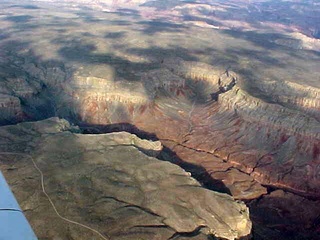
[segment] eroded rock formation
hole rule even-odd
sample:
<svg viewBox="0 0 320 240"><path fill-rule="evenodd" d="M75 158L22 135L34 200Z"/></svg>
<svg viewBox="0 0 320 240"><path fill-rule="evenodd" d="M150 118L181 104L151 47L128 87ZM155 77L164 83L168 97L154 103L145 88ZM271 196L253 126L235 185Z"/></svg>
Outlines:
<svg viewBox="0 0 320 240"><path fill-rule="evenodd" d="M307 34L317 23L317 13L314 3L280 1L275 5L268 2L256 4L237 1L238 6L228 1L202 4L178 1L61 1L48 4L49 0L33 1L34 5L7 1L0 4L0 124L43 119L54 116L65 118L77 125L86 133L96 133L124 131L135 133L144 138L162 141L163 150L159 153L159 144L147 150L140 146L148 143L122 133L116 144L135 145L141 152L179 165L189 172L205 187L227 193L238 199L246 201L251 210L251 217L254 223L253 234L256 239L304 239L318 239L319 227L319 167L320 163L319 92L317 39L301 37L298 32ZM23 142L13 143L14 135L3 133L6 150L19 150L43 135L53 133L66 134L64 124L53 125L44 120L36 124L26 125L37 130L30 130L26 127L18 127ZM72 208L81 218L93 223L105 220ZM173 234L183 227L170 225L170 230L164 227L158 238ZM64 228L58 225L42 235L51 237L62 228L61 235L67 234ZM73 183L64 168L58 181ZM61 160L64 156L69 159L71 153L64 152L57 159L58 168L66 163ZM68 194L66 198L78 199L80 191L74 183L71 190L78 193L75 197ZM61 200L65 195L57 190L61 186L54 188L53 195ZM78 183L86 186L92 183L82 178ZM188 222L190 229L201 225L195 217L195 226ZM125 222L117 227L115 232L126 227ZM25 151L37 153L33 145ZM314 21L304 22L305 16L308 20L312 14ZM149 228L160 228L158 221ZM37 194L22 202L33 201ZM40 134L41 128L52 130ZM15 172L13 166L8 168L8 172ZM26 182L38 181L36 176ZM36 210L29 210L30 218ZM26 173L35 174L31 168ZM90 139L102 139L92 135ZM304 216L300 216L295 212L303 212ZM262 17L258 24L256 16ZM126 208L121 205L119 212ZM88 139L81 135L78 139ZM84 190L92 193L92 188ZM146 214L148 219L155 217ZM43 148L45 143L38 143ZM52 170L49 163L48 172Z"/></svg>
<svg viewBox="0 0 320 240"><path fill-rule="evenodd" d="M106 66L98 66L90 70L83 68L70 74L63 65L55 64L47 70L46 78L36 75L39 82L46 86L46 91L51 94L51 104L54 114L68 118L86 129L92 128L94 132L103 131L103 126L112 125L117 130L133 131L132 126L146 133L154 134L167 148L174 152L176 157L169 156L163 158L187 169L213 189L228 192L237 199L248 200L256 199L267 194L267 188L275 188L291 192L289 198L304 197L319 201L319 188L318 167L320 163L320 128L318 116L318 89L309 87L307 90L297 84L264 82L257 86L262 93L272 92L267 99L252 96L243 89L243 77L230 70L201 63L186 61L176 58L162 60L156 69L135 74L141 81L129 81L115 77L113 68ZM317 216L311 215L308 221L317 225ZM31 115L38 112L25 108L24 115ZM33 94L27 102L35 98L41 99L41 95ZM312 211L314 204L306 206L308 212ZM300 229L308 227L298 220ZM26 67L27 74L32 74ZM37 72L33 67L32 72ZM61 76L56 78L56 73ZM298 216L290 215L294 218ZM281 228L285 228L286 223Z"/></svg>
<svg viewBox="0 0 320 240"><path fill-rule="evenodd" d="M207 234L224 239L237 239L241 237L249 237L251 230L251 223L248 209L244 203L234 200L231 196L211 191L204 188L188 173L176 165L146 155L141 151L160 153L162 146L159 141L154 142L140 139L135 135L124 132L95 135L85 135L77 133L79 128L71 126L67 121L56 118L52 118L43 121L18 124L19 125L0 127L1 139L0 156L1 168L21 206L39 238L86 239L98 239L96 233L66 222L58 217L47 199L41 190L39 173L33 164L29 156L31 156L44 175L44 184L46 191L52 200L58 211L62 216L89 226L99 231L109 239L168 239L172 237L176 239L183 239L185 234L191 239L207 239Z"/></svg>
<svg viewBox="0 0 320 240"><path fill-rule="evenodd" d="M0 121L3 123L8 123L12 122L17 121L20 119L22 112L23 114L19 98L12 96L13 95L0 94L0 103L1 115L1 119Z"/></svg>

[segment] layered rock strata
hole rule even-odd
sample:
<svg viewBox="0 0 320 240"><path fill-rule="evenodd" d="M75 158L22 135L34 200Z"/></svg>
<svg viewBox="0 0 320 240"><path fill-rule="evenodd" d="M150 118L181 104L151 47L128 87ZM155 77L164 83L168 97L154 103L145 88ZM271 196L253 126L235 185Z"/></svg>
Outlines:
<svg viewBox="0 0 320 240"><path fill-rule="evenodd" d="M267 193L267 188L277 188L315 200L319 199L319 176L320 138L318 102L319 90L314 87L305 88L301 85L291 82L261 82L254 84L263 97L254 97L243 88L246 79L227 68L216 67L208 64L182 60L178 58L161 59L155 69L136 72L135 77L141 81L118 78L116 70L108 65L100 65L93 67L69 68L58 62L49 62L39 63L34 59L26 57L21 65L23 74L31 77L24 79L33 90L29 95L17 95L22 105L22 117L40 119L51 114L61 116L83 126L99 129L109 126L132 132L132 126L146 133L152 134L177 155L175 161L170 157L166 158L187 168L206 182L214 189L228 192L238 199L249 200L258 198ZM313 215L309 220L317 222ZM10 106L7 111L14 112ZM32 85L28 82L38 82ZM192 164L185 167L185 163ZM301 230L306 227L301 225Z"/></svg>
<svg viewBox="0 0 320 240"><path fill-rule="evenodd" d="M98 231L108 239L182 239L186 236L191 239L207 239L208 235L226 239L236 239L250 236L251 226L248 209L242 202L236 201L230 196L205 189L188 173L176 165L149 156L141 151L148 151L158 155L162 149L162 143L143 140L132 134L124 132L95 135L78 133L78 128L71 126L66 120L53 118L38 122L32 122L9 126L1 127L0 152L1 169L32 226L39 238L86 239L99 239L97 234L84 228L66 222L57 216L45 195L41 192L40 177L35 165L43 172L45 190L53 202L57 210L62 216L90 227Z"/></svg>
<svg viewBox="0 0 320 240"><path fill-rule="evenodd" d="M318 94L316 87L309 93L313 95L313 100L303 105L299 105L293 101L290 107L281 106L285 99L279 97L281 87L279 83L276 91L272 91L271 102L252 96L241 88L241 77L228 70L215 68L209 65L192 62L187 63L182 60L169 60L161 64L164 68L144 73L142 77L142 81L148 101L144 104L123 105L119 111L114 112L120 121L106 121L113 124L124 122L120 119L125 115L127 120L145 132L154 133L165 145L175 152L178 159L174 162L182 165L186 162L202 167L205 175L209 174L210 178L216 185L216 189L223 190L227 189L233 196L239 199L254 199L267 193L266 187L279 188L308 198L319 199L319 180L318 175L320 136L319 122L316 117L317 111L316 103ZM289 99L299 99L284 89L283 96L287 95ZM298 89L297 84L288 83L282 86L292 86ZM310 222L316 221L316 216L310 216ZM196 174L200 169L189 167ZM301 91L301 97L306 96L306 91ZM313 205L309 205L306 211L311 211ZM305 229L301 221L300 229ZM207 74L202 73L209 69ZM290 229L290 225L285 225Z"/></svg>

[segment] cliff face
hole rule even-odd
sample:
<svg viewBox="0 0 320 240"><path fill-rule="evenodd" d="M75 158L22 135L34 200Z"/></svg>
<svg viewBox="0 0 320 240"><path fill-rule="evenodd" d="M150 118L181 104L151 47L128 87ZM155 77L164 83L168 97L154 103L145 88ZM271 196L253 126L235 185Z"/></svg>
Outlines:
<svg viewBox="0 0 320 240"><path fill-rule="evenodd" d="M20 119L20 115L23 113L22 110L19 98L15 97L11 95L1 94L0 97L1 121L3 123L8 123L12 122L17 121Z"/></svg>
<svg viewBox="0 0 320 240"><path fill-rule="evenodd" d="M161 143L139 139L136 135L124 132L95 135L87 135L79 134L77 128L71 126L67 121L56 118L52 118L45 121L25 123L0 128L1 136L1 145L0 154L1 170L4 174L22 208L39 238L55 238L98 239L99 235L91 229L97 230L107 239L139 239L143 238L156 239L167 239L173 236L177 239L182 239L186 236L191 239L207 239L208 235L212 235L225 239L237 239L241 237L249 237L251 230L251 223L248 209L244 203L234 200L231 196L211 191L204 188L187 172L173 164L159 160L144 153L158 155L162 149ZM41 191L39 170L43 173L44 187L46 192L59 213L65 218L92 227L90 230L66 221L57 216L45 195Z"/></svg>
<svg viewBox="0 0 320 240"><path fill-rule="evenodd" d="M187 144L195 146L201 150L209 151L230 162L238 168L254 177L261 184L274 186L287 189L309 196L319 197L319 183L312 170L310 172L311 166L319 164L319 155L318 151L319 143L319 122L301 113L284 108L278 105L265 103L258 99L249 96L240 89L236 88L220 97L219 103L219 109L215 110L211 107L206 108L203 113L198 115L196 119L204 118L209 111L212 115L203 121L211 121L213 124L197 128L202 132L212 132L207 140L211 144L207 144L203 147L196 142L200 137L192 137L200 135L195 128L194 133ZM219 118L228 120L228 122L217 124L216 123ZM217 142L213 140L222 137L223 134L226 140ZM217 113L219 117L217 120Z"/></svg>
<svg viewBox="0 0 320 240"><path fill-rule="evenodd" d="M73 114L79 116L79 120L91 124L104 125L102 124L127 122L136 125L139 129L155 134L161 139L171 140L187 148L212 154L249 175L262 184L284 188L308 196L319 197L318 186L318 181L312 169L319 164L319 141L320 125L316 118L309 115L311 108L318 109L316 104L318 93L316 87L310 92L314 97L312 102L305 101L303 106L291 100L292 108L288 108L253 97L236 84L236 79L241 79L233 72L223 71L210 66L193 62L184 63L182 59L165 62L164 68L144 73L141 78L141 82L114 81L107 79L92 77L83 77L77 75L63 87L65 94L71 97L67 101L78 107ZM289 94L288 85L277 85L277 90L271 91L269 98L273 102L282 102L277 94L288 95L287 99L298 99L293 93ZM308 93L303 89L301 96ZM305 180L301 181L301 173ZM171 68L167 68L169 62Z"/></svg>
<svg viewBox="0 0 320 240"><path fill-rule="evenodd" d="M41 65L34 60L22 64L23 74L34 77L22 79L19 89L12 87L17 97L4 94L2 121L8 119L18 121L30 118L43 118L50 114L65 117L93 132L103 131L104 127L110 131L119 129L134 132L133 126L143 132L155 135L165 146L175 153L176 157L171 156L166 159L182 166L197 176L206 184L216 190L228 192L237 199L252 200L267 194L267 187L280 189L294 193L287 198L294 199L300 196L315 199L320 198L318 171L320 163L320 128L318 116L319 89L312 87L305 88L301 85L290 82L261 82L255 85L262 97L254 97L244 89L245 77L227 69L193 61L185 61L179 58L168 58L159 62L157 69L137 72L138 82L116 78L114 69L107 66L97 66L93 69L80 68L76 70L66 67L62 64L49 62ZM316 217L312 215L308 222L316 221ZM202 168L205 172L204 176L195 165ZM9 79L6 87L10 88ZM306 208L312 209L312 204Z"/></svg>
<svg viewBox="0 0 320 240"><path fill-rule="evenodd" d="M105 133L125 131L137 134L142 138L160 141L163 147L161 154L151 149L144 150L135 143L142 152L176 164L192 174L206 188L227 193L248 204L255 227L253 233L257 239L292 239L292 235L297 235L297 239L310 238L319 231L318 205L320 197L319 183L320 147L320 107L318 71L319 54L315 51L302 50L303 42L292 38L294 21L282 24L280 19L268 21L286 8L285 21L299 15L298 25L302 26L303 17L310 19L309 9L315 14L312 2L305 3L305 8L298 2L279 1L278 6L262 1L250 4L239 1L235 4L228 1L202 4L178 1L50 1L44 0L18 4L10 1L0 3L0 125L33 120L42 120L54 116L64 118L81 128L84 133ZM30 126L38 130L19 129L24 137L24 144L37 135L42 127L47 128L49 124L45 121ZM192 218L195 223L183 222L190 230L201 228L202 224L214 231L208 220L200 221L195 211ZM172 234L187 230L167 220L164 228ZM5 144L5 148L19 149L25 147L19 143ZM73 181L65 171L59 180ZM96 143L98 138L92 136L85 141ZM6 141L10 142L13 136L6 132ZM202 200L195 202L190 198L190 204L203 204ZM104 221L99 216L91 221L95 222ZM114 184L118 181L125 186L124 180L115 179ZM57 190L53 194L58 198L61 193ZM316 46L312 44L307 48L316 50ZM301 10L296 13L289 5ZM80 184L87 184L87 180L79 180ZM104 180L94 180L97 186ZM172 203L172 199L164 199L166 203ZM154 212L158 215L158 210L151 206ZM303 217L299 216L296 212L303 212ZM257 15L263 18L256 22ZM128 139L120 144L129 144ZM51 231L43 234L52 236Z"/></svg>
<svg viewBox="0 0 320 240"><path fill-rule="evenodd" d="M319 111L320 107L320 102L319 89L317 88L288 81L271 81L262 83L257 86L260 91L264 94L269 96L274 102L284 106L284 107L296 110L312 117L319 121L320 121Z"/></svg>
<svg viewBox="0 0 320 240"><path fill-rule="evenodd" d="M281 100L277 95L281 93L294 100L295 91L289 92L285 85L278 85L277 90L270 91L269 101L254 97L241 88L241 77L234 73L203 64L191 63L185 63L180 59L175 67L172 61L169 67L165 66L162 70L151 71L144 74L142 80L145 91L148 97L144 103L128 103L117 101L123 105L118 111L111 111L113 122L106 111L109 122L114 124L123 122L122 116L126 116L126 120L145 132L154 133L166 147L170 148L177 155L176 159L167 159L185 167L195 174L201 175L196 168L185 166L187 163L202 167L208 175L200 177L205 182L215 185L215 189L222 190L227 189L235 198L251 200L267 194L266 186L294 193L285 198L294 201L299 199L298 195L314 199L319 199L319 180L318 176L320 134L319 121L308 112L314 105L297 106L294 101L290 107L278 105ZM290 229L307 227L301 222L293 227L284 223L284 228ZM308 214L308 223L316 222L316 216ZM309 204L306 208L306 212L312 211L314 204ZM99 112L92 112L88 115L94 118ZM317 96L317 88L309 93ZM107 103L109 107L115 104L113 100ZM276 206L281 211L285 211L282 206ZM269 223L259 219L266 225L275 223ZM294 214L289 217L297 218ZM302 91L301 96L307 93ZM208 68L208 74L204 74ZM285 86L282 91L281 86ZM275 199L271 197L265 199Z"/></svg>

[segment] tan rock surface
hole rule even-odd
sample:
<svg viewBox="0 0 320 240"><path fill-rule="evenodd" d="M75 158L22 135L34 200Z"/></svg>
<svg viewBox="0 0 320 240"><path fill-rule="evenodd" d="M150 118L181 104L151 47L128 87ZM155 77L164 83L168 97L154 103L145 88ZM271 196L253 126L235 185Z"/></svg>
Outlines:
<svg viewBox="0 0 320 240"><path fill-rule="evenodd" d="M52 237L85 239L92 238L98 239L97 235L87 230L65 222L56 216L48 201L42 193L40 185L40 177L27 155L32 156L35 162L44 174L44 184L47 192L61 215L78 222L88 225L113 239L139 239L143 238L166 239L173 235L180 240L180 234L191 233L195 235L193 239L204 239L205 234L210 234L227 239L234 239L249 235L251 230L251 223L248 210L244 203L238 202L228 195L215 192L202 188L200 184L181 168L173 164L161 161L144 154L137 149L161 151L161 143L142 140L131 134L123 132L97 135L86 135L69 132L78 130L74 127L71 127L67 121L56 118L52 118L41 122L25 123L14 126L1 127L1 169L12 188L21 206L39 238ZM11 152L11 155L3 152ZM21 134L28 132L28 135Z"/></svg>
<svg viewBox="0 0 320 240"><path fill-rule="evenodd" d="M160 140L168 154L166 160L179 164L208 187L230 193L236 198L247 200L265 198L266 205L272 199L267 197L276 188L291 194L278 197L294 199L302 197L306 201L319 199L319 145L319 64L320 58L316 47L318 32L318 4L311 1L260 1L256 2L240 1L209 2L204 4L176 1L58 1L44 1L13 3L9 1L0 3L0 93L5 96L1 110L0 119L5 120L9 115L12 122L43 119L54 116L63 117L80 126L87 132L96 133L127 130L147 138ZM286 230L290 228L290 220L287 225L269 225L267 231L262 223L253 229L266 230L266 238L285 239ZM307 226L294 215L290 213L291 220L299 225L302 232L312 233L319 225L317 218L310 214ZM292 212L300 208L292 204ZM309 39L303 38L297 32L305 34ZM146 150L154 156L159 152ZM16 114L16 110L21 108L21 113ZM290 232L288 239L293 240ZM259 215L264 211L255 211ZM311 228L309 222L315 222Z"/></svg>

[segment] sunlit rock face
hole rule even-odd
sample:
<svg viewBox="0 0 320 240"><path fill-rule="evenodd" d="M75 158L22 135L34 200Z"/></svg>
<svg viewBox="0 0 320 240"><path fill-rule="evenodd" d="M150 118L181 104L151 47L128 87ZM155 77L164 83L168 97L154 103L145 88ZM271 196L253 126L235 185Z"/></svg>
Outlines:
<svg viewBox="0 0 320 240"><path fill-rule="evenodd" d="M96 233L84 228L67 223L57 217L50 204L41 192L39 181L40 176L30 159L26 155L32 156L34 161L44 174L45 188L61 215L67 218L87 225L100 232L108 239L168 239L172 237L183 240L186 235L190 239L207 239L210 235L224 239L238 239L242 237L249 237L251 232L251 222L249 218L249 211L243 202L235 201L230 195L214 192L203 188L190 174L176 165L148 156L144 152L152 152L157 155L162 151L162 144L158 141L143 140L132 134L124 132L95 135L91 134L84 135L77 133L78 129L71 126L65 119L53 118L38 122L24 123L14 126L5 126L0 128L1 136L1 145L0 154L1 170L13 188L15 194L39 239L43 238L82 239L99 239ZM3 155L4 151L14 153L20 153L20 155ZM29 143L19 147L26 139ZM29 132L28 136L20 134L25 131ZM5 139L10 136L10 143ZM29 180L25 182L26 173Z"/></svg>
<svg viewBox="0 0 320 240"><path fill-rule="evenodd" d="M259 85L259 89L266 94L270 93L272 100L277 103L284 105L285 107L294 109L303 112L303 113L312 117L319 121L320 121L319 108L320 110L320 100L319 89L309 86L293 83L288 81L280 82L276 82L274 81ZM296 93L295 95L292 95L292 91Z"/></svg>
<svg viewBox="0 0 320 240"><path fill-rule="evenodd" d="M179 60L176 67L172 62L168 68L165 63L161 63L161 69L153 70L141 74L141 81L128 84L126 81L111 81L107 79L92 77L81 77L77 76L73 79L72 84L77 81L77 87L72 87L79 95L81 110L77 112L80 121L95 125L130 123L143 131L156 134L163 144L173 150L177 156L177 160L167 159L183 166L187 163L202 167L209 174L203 180L215 184L214 190L226 190L236 198L250 200L267 194L266 186L283 189L306 197L319 198L319 180L317 176L317 170L319 163L319 122L309 114L310 107L298 105L294 102L287 108L277 104L266 102L252 96L241 88L242 78L234 72L219 70L204 64L186 63L191 67L183 69L183 61ZM281 92L281 85L269 97L273 103L282 99L273 96L280 92L288 94L285 87ZM199 71L206 68L211 70L204 74ZM315 216L310 216L309 222L315 221ZM197 175L197 171L190 167L190 171ZM306 211L311 211L313 205L309 205ZM289 195L287 199L295 199L294 195ZM276 197L270 196L265 202ZM289 215L294 219L298 216ZM312 93L317 96L317 92ZM255 213L260 213L258 209ZM297 222L302 226L302 222Z"/></svg>
<svg viewBox="0 0 320 240"><path fill-rule="evenodd" d="M269 93L267 102L252 96L243 88L243 76L224 68L193 61L186 61L179 58L168 58L160 61L154 70L141 71L137 73L138 81L130 81L117 77L115 68L105 65L92 68L81 67L75 70L66 67L61 63L45 63L41 66L37 59L23 66L24 74L35 76L39 85L30 87L29 79L18 80L21 84L15 91L21 98L3 94L3 120L18 121L35 118L44 118L50 113L67 118L94 132L99 132L106 125L116 125L115 129L132 131L132 127L120 125L127 122L145 132L154 134L165 146L175 152L175 159L171 156L166 159L186 168L196 176L200 176L203 182L211 185L212 189L227 192L237 199L252 200L267 194L266 186L283 189L305 197L319 198L319 180L318 176L319 156L319 127L317 106L318 88L310 88L310 92L296 84L264 83L256 86L265 94ZM260 205L256 204L254 214L260 214ZM256 216L256 221L273 225ZM316 217L310 214L309 223L315 221ZM198 168L193 166L201 167L206 173L204 177ZM309 205L306 212L312 212L313 205ZM296 199L295 195L289 195L287 199ZM297 92L297 96L292 95L291 89ZM297 225L304 226L302 221L298 221ZM275 197L270 196L266 202ZM298 216L290 215L293 219Z"/></svg>
<svg viewBox="0 0 320 240"><path fill-rule="evenodd" d="M284 188L308 196L319 197L318 187L319 183L312 169L319 164L319 138L320 129L319 122L315 118L302 114L311 108L296 106L303 109L300 113L276 104L268 103L251 96L235 83L237 78L241 82L240 77L236 73L220 70L205 64L193 62L185 62L180 59L173 61L167 60L160 70L152 70L142 74L140 82L131 82L113 79L112 74L107 78L92 77L82 76L77 73L63 86L64 92L70 98L65 101L61 101L61 105L66 105L66 101L74 104L73 115L78 116L78 121L94 125L129 123L136 125L141 130L156 134L159 139L170 140L191 150L206 152L221 159L227 164L240 171L234 170L234 175L245 175L246 182L253 182L244 186L239 185L240 190L235 187L236 197L245 199L255 198L267 192L253 180L254 179L261 184ZM270 95L271 102L280 101L279 99ZM281 91L281 84L276 91L271 91L275 95ZM257 186L260 191L252 191L252 185ZM235 183L226 181L230 187ZM313 93L316 97L318 92L314 89ZM214 171L207 166L208 171ZM303 182L300 175L304 176ZM282 94L286 94L285 88Z"/></svg>
<svg viewBox="0 0 320 240"><path fill-rule="evenodd" d="M67 102L74 106L73 113L79 117L75 120L89 124L102 124L124 122L132 122L133 114L138 109L145 107L149 104L148 94L144 90L142 83L138 82L132 82L124 80L116 80L112 73L112 69L98 68L94 71L101 71L104 77L95 77L94 73L81 74L81 72L76 72L72 78L63 86L63 94L69 97L67 99L60 101L62 113L64 111L67 117L70 117L66 111L70 109L64 105Z"/></svg>
<svg viewBox="0 0 320 240"><path fill-rule="evenodd" d="M251 216L256 226L253 233L257 239L292 239L292 230L300 239L319 230L319 221L317 216L320 193L319 186L320 144L319 53L318 40L311 38L311 31L316 25L319 18L317 4L312 1L279 1L272 3L268 1L223 1L212 1L204 3L199 1L90 1L84 0L58 1L41 0L18 4L8 1L0 4L0 123L4 124L43 119L54 116L62 117L79 126L86 133L96 133L124 131L140 134L141 137L161 141L165 149L157 157L178 165L190 172L205 187L227 193L238 199L245 200L253 211ZM298 205L291 202L306 202L303 220L293 212L301 211ZM290 220L279 224L287 216ZM311 15L315 21L309 21ZM288 210L282 200L288 204ZM287 230L291 231L288 238Z"/></svg>
<svg viewBox="0 0 320 240"><path fill-rule="evenodd" d="M213 108L209 107L199 115L197 119L205 116L211 111L212 115L203 121L209 121L214 123L205 127L195 128L193 137L188 138L187 144L197 146L198 149L210 151L229 162L239 169L249 174L259 182L265 185L270 185L288 189L309 196L319 197L319 180L314 176L315 172L310 170L310 165L319 165L319 156L318 152L320 132L318 121L303 114L282 107L278 105L265 103L258 99L251 97L239 88L235 88L220 97L220 105L215 114ZM204 132L210 132L206 139L208 143L199 145L197 139L199 140ZM228 124L219 125L223 131L216 127L217 117L228 120ZM213 140L218 137L222 139L224 135L225 140L217 142Z"/></svg>

